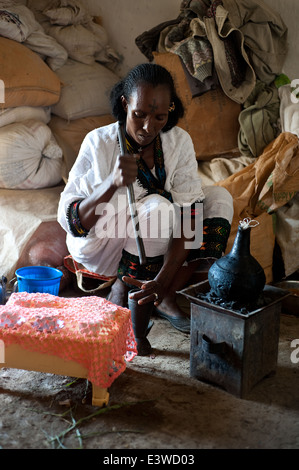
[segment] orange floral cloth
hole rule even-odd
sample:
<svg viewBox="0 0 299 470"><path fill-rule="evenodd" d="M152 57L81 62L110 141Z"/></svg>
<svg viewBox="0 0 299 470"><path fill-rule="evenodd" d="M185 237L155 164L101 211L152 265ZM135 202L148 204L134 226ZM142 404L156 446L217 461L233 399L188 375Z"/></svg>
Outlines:
<svg viewBox="0 0 299 470"><path fill-rule="evenodd" d="M115 305L105 299L95 296L76 298L63 298L48 294L37 293L31 294L25 292L12 294L6 304L0 307L0 337L6 345L17 344L30 351L55 355L67 361L74 361L80 364L88 370L88 379L94 384L103 388L109 387L113 382L126 368L126 361L131 361L137 354L136 343L132 326L130 310Z"/></svg>

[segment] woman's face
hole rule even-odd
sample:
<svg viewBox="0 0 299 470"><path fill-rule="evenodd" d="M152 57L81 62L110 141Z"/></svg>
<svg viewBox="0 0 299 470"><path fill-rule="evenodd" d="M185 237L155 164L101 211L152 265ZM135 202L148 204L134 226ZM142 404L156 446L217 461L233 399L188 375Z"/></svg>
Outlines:
<svg viewBox="0 0 299 470"><path fill-rule="evenodd" d="M159 85L155 87L149 84L140 84L132 94L128 102L122 97L123 106L127 114L126 123L126 129L128 134L135 140L138 145L143 146L150 144L160 132L167 122L171 97L169 88L165 85Z"/></svg>

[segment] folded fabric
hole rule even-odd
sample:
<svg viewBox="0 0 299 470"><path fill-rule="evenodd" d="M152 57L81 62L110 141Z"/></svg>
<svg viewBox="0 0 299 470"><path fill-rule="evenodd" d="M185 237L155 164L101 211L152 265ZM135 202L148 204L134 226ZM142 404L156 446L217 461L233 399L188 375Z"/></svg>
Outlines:
<svg viewBox="0 0 299 470"><path fill-rule="evenodd" d="M288 30L279 13L274 9L261 0L223 0L223 6L228 12L229 18L231 22L242 34L244 38L244 43L251 63L258 79L268 84L270 84L281 71L283 66L288 49L287 35Z"/></svg>
<svg viewBox="0 0 299 470"><path fill-rule="evenodd" d="M142 53L147 57L149 61L154 61L153 51L156 51L160 36L161 31L162 31L170 25L178 24L182 20L179 15L177 18L169 21L163 22L154 27L149 30L144 32L135 39L135 43Z"/></svg>
<svg viewBox="0 0 299 470"><path fill-rule="evenodd" d="M164 35L161 31L159 46L159 51L163 52L162 41L164 44L165 50L179 55L190 75L203 82L207 78L212 76L213 60L213 53L211 45L205 36L205 31L201 23L195 19L190 20L184 19L176 26L167 28ZM186 37L186 29L188 32L188 37Z"/></svg>
<svg viewBox="0 0 299 470"><path fill-rule="evenodd" d="M256 75L247 53L243 35L230 20L229 13L222 5L218 5L213 16L209 16L204 18L207 36L212 46L215 66L222 89L231 99L238 103L243 104L254 88L256 80Z"/></svg>
<svg viewBox="0 0 299 470"><path fill-rule="evenodd" d="M182 1L179 17L172 22L161 24L137 38L136 43L142 52L146 54L149 60L153 60L153 51L162 52L171 52L179 54L190 73L201 80L204 78L201 72L207 73L206 67L212 57L221 87L228 97L237 102L243 104L253 90L257 78L269 85L281 71L287 51L287 29L279 14L260 0L213 0ZM207 57L207 50L211 51Z"/></svg>
<svg viewBox="0 0 299 470"><path fill-rule="evenodd" d="M191 92L192 98L199 96L208 91L213 90L220 86L217 74L214 65L212 68L212 75L207 77L202 81L199 80L190 74L181 58L181 64Z"/></svg>
<svg viewBox="0 0 299 470"><path fill-rule="evenodd" d="M238 137L238 146L241 153L248 156L258 157L269 143L273 141L278 134L278 126L280 103L277 89L273 82L270 86L258 80L253 91L244 103L243 108L239 116L240 129Z"/></svg>

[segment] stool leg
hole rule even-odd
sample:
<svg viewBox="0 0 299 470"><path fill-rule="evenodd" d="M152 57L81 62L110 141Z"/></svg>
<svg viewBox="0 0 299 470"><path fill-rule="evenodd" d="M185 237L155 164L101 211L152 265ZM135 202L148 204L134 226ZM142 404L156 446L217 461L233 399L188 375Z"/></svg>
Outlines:
<svg viewBox="0 0 299 470"><path fill-rule="evenodd" d="M107 390L107 388L102 388L93 384L92 385L92 405L95 406L101 407L105 405L108 405L109 399L109 394Z"/></svg>

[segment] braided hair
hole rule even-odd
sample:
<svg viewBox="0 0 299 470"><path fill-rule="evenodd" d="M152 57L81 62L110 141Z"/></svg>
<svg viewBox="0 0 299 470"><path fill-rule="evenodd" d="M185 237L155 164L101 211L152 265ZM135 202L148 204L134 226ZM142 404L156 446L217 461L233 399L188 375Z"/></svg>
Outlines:
<svg viewBox="0 0 299 470"><path fill-rule="evenodd" d="M143 63L133 68L127 75L127 76L114 85L110 94L110 103L113 116L120 122L123 123L126 121L126 113L123 107L121 99L122 95L128 102L133 93L141 83L149 84L155 87L159 85L165 85L170 89L171 101L175 104L175 109L169 113L168 120L165 126L163 127L162 132L166 132L173 128L184 115L184 109L181 101L176 92L173 79L170 73L163 67L159 65L151 63Z"/></svg>

